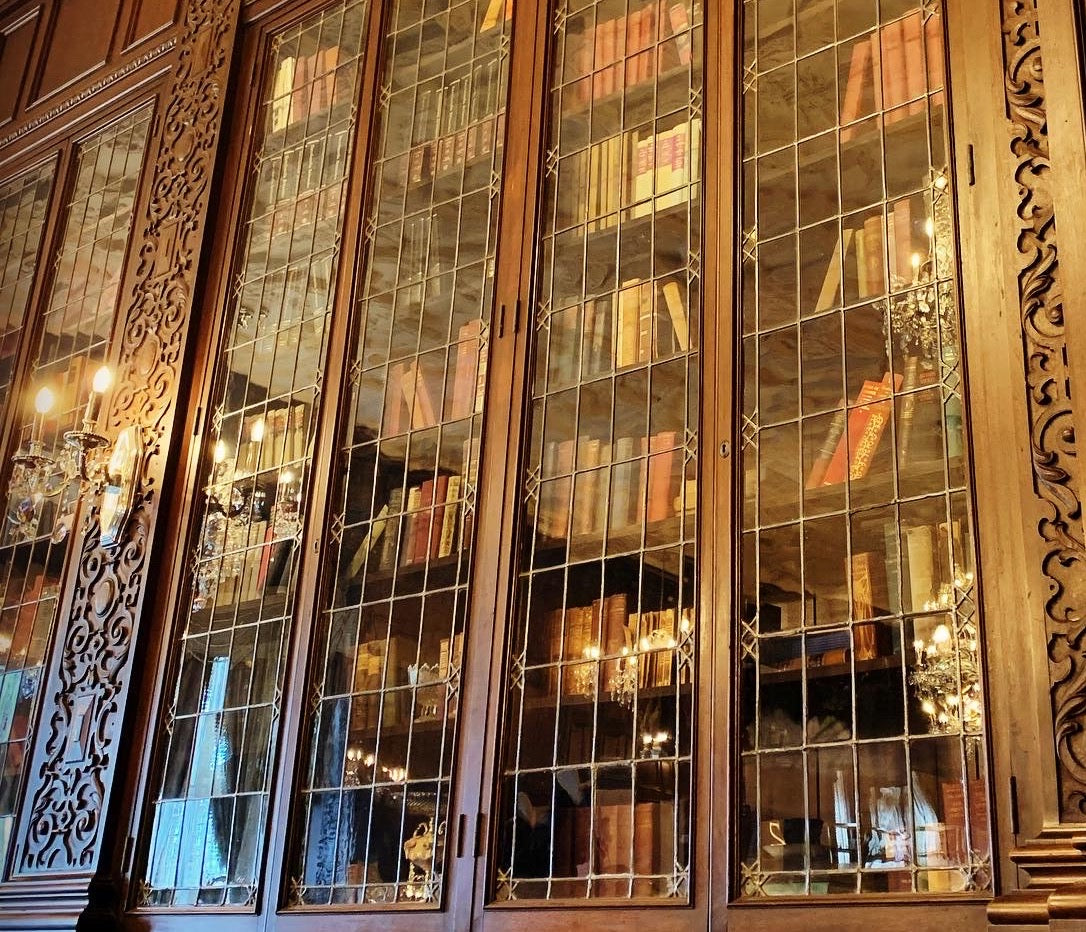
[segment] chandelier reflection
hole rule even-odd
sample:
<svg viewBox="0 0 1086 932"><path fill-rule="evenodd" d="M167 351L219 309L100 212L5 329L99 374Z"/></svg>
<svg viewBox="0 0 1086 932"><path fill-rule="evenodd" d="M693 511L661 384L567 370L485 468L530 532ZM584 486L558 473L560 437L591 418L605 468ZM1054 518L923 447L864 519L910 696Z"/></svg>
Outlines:
<svg viewBox="0 0 1086 932"><path fill-rule="evenodd" d="M240 578L245 570L247 551L253 543L251 536L253 526L266 526L269 540L287 540L296 538L300 531L301 481L291 468L260 472L256 462L238 462L223 440L215 443L207 493L207 504L197 549L197 566L193 599L193 611L202 611L212 604L216 591L222 582ZM258 420L252 426L249 448L258 447L263 440L263 420ZM264 537L256 543L266 543Z"/></svg>
<svg viewBox="0 0 1086 932"><path fill-rule="evenodd" d="M932 215L924 223L928 244L927 254L912 253L911 268L897 269L891 277L892 290L905 292L890 299L890 321L897 342L906 354L918 353L921 358L932 360L941 358L949 367L956 363L959 353L955 340L957 326L952 287L949 281L953 258L951 252L953 233L949 184L945 173L937 172L932 179L931 188Z"/></svg>
<svg viewBox="0 0 1086 932"><path fill-rule="evenodd" d="M8 522L14 540L30 540L39 536L48 500L59 499L60 504L51 529L51 538L59 544L71 530L75 504L80 496L91 495L99 497L101 544L109 547L119 539L119 529L131 506L136 464L143 453L138 428L128 428L120 433L115 444L96 430L103 397L113 381L109 367L101 366L95 374L79 428L65 431L60 449L49 449L46 440L46 424L57 404L56 393L48 385L39 387L34 399L34 416L28 441L12 458L13 468L8 488L9 499Z"/></svg>
<svg viewBox="0 0 1086 932"><path fill-rule="evenodd" d="M908 678L909 683L915 690L921 709L927 717L934 734L977 733L982 725L982 706L977 633L971 621L959 623L957 634L945 623L937 624L928 638L917 637L913 643L915 665ZM936 598L927 602L924 609L952 611L956 608L956 593L967 592L972 584L974 574L958 572L953 584L943 584Z"/></svg>

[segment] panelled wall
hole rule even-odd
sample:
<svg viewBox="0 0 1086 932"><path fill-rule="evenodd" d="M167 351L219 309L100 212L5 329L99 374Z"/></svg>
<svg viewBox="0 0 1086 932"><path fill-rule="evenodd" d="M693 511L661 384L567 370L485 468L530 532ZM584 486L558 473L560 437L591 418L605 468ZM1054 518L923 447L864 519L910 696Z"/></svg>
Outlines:
<svg viewBox="0 0 1086 932"><path fill-rule="evenodd" d="M231 927L559 928L573 914L537 906L576 900L593 922L748 929L924 927L951 908L963 927L1071 928L1086 915L1086 666L1083 661L1084 535L1073 386L1086 370L1086 333L1076 322L1086 280L1081 6L1071 0L830 3L754 0L732 6L618 3L254 2L235 0L45 0L0 6L0 445L6 508L0 539L0 928ZM118 548L98 546L96 509L69 484L37 499L18 487L9 459L37 430L59 450L100 360L117 373L100 422L106 434L138 424L146 445L135 508ZM892 846L895 789L917 821L947 783L964 785L962 835L951 859L921 860L929 831ZM876 458L835 482L832 444L859 410L892 413ZM909 706L929 657L951 650L958 704ZM879 68L915 21L924 32L922 80L899 88ZM926 593L910 564L924 535L946 559ZM38 426L31 397L45 383L61 386L58 410ZM936 309L937 333L921 330L919 306ZM608 342L632 313L636 340ZM601 173L622 152L629 176Z"/></svg>

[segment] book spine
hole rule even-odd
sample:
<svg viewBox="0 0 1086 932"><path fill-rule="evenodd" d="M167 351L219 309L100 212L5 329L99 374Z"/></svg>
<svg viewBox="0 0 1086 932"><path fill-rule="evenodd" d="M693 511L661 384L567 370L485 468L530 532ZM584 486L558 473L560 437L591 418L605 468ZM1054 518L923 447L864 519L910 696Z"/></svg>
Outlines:
<svg viewBox="0 0 1086 932"><path fill-rule="evenodd" d="M841 104L840 119L842 144L849 141L854 137L856 131L855 127L848 125L859 119L863 110L865 94L865 83L872 68L872 49L870 43L861 40L853 46L847 81Z"/></svg>
<svg viewBox="0 0 1086 932"><path fill-rule="evenodd" d="M448 557L452 554L454 547L458 520L461 480L461 476L455 474L448 477L443 516L437 553L438 558Z"/></svg>
<svg viewBox="0 0 1086 932"><path fill-rule="evenodd" d="M902 41L902 62L904 73L905 93L909 102L908 113L913 114L922 113L925 109L923 99L926 93L927 85L924 63L924 28L920 11L913 11L901 21Z"/></svg>
<svg viewBox="0 0 1086 932"><path fill-rule="evenodd" d="M435 558L440 554L442 535L443 535L446 504L450 475L442 474L437 477L434 487L433 498L433 513L431 518L430 537L428 551L430 558Z"/></svg>
<svg viewBox="0 0 1086 932"><path fill-rule="evenodd" d="M419 509L421 505L422 495L421 486L414 486L408 491L405 526L400 559L400 566L408 566L416 562L417 528L420 522Z"/></svg>

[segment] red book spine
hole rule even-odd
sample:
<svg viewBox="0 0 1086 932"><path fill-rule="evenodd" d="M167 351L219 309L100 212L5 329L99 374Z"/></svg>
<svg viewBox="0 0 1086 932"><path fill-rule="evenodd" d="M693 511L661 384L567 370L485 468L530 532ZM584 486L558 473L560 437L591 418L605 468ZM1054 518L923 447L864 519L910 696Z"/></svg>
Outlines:
<svg viewBox="0 0 1086 932"><path fill-rule="evenodd" d="M445 502L446 504L449 477L447 473L438 476L433 490L433 502L434 506L432 514L429 543L429 554L431 558L436 558L439 552L441 535L444 522Z"/></svg>
<svg viewBox="0 0 1086 932"><path fill-rule="evenodd" d="M647 518L649 522L661 521L671 516L673 512L672 501L674 497L671 486L672 473L675 456L675 431L669 431L657 434L650 438L649 445L650 456L648 470L648 491Z"/></svg>

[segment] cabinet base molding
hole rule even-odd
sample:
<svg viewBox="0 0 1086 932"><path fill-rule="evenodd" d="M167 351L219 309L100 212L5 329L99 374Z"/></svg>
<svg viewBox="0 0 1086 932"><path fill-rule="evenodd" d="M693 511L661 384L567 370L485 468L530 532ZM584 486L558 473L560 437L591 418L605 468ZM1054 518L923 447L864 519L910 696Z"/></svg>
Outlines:
<svg viewBox="0 0 1086 932"><path fill-rule="evenodd" d="M1043 832L1040 836L1015 848L1010 855L1012 861L1028 875L1028 887L996 898L987 906L990 928L1005 932L1042 928L1058 929L1067 927L1064 921L1073 921L1079 928L1086 917L1086 838L1076 829L1056 828Z"/></svg>

